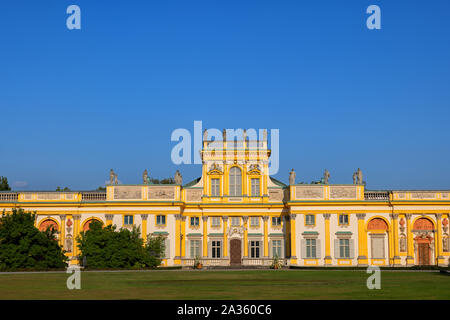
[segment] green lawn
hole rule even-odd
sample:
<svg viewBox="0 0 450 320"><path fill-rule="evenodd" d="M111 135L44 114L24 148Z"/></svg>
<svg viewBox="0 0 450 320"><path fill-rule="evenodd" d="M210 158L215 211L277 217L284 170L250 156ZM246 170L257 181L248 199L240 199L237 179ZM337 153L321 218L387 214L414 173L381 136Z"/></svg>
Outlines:
<svg viewBox="0 0 450 320"><path fill-rule="evenodd" d="M450 277L439 273L423 272L381 271L381 290L369 290L366 286L367 273L360 271L341 271L269 270L245 271L164 271L142 272L81 272L81 290L68 290L65 285L69 274L63 273L11 274L0 274L0 299L187 299L337 299L450 299Z"/></svg>

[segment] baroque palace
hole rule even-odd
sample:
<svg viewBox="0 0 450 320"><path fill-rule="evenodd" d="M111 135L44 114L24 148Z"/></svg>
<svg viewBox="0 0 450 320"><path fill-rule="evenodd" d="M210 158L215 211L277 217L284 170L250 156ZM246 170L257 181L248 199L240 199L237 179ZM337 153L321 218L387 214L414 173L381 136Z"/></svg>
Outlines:
<svg viewBox="0 0 450 320"><path fill-rule="evenodd" d="M303 266L365 266L369 265L388 266L449 265L449 236L450 190L390 190L370 191L365 189L360 169L354 176L354 184L328 184L328 170L321 181L315 184L295 184L295 171L291 172L289 186L268 176L270 152L265 136L261 141L203 141L201 177L185 185L181 184L181 175L177 172L174 184L150 184L144 172L143 185L117 184L117 177L111 169L111 182L104 191L68 192L25 191L0 193L0 209L8 212L14 207L37 213L36 226L42 230L52 225L58 232L58 238L72 264L80 263L77 258L79 253L75 239L80 232L88 229L91 222L97 220L106 225L112 224L125 228L139 226L144 240L153 236L165 236L165 252L163 266L192 266L195 259L201 259L204 266L240 265L268 266L276 256L286 265Z"/></svg>

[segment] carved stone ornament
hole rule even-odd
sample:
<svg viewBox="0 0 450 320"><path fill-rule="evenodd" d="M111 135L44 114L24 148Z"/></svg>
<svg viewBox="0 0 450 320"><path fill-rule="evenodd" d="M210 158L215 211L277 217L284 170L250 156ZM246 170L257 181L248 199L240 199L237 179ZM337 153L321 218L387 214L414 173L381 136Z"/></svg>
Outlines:
<svg viewBox="0 0 450 320"><path fill-rule="evenodd" d="M232 226L234 227L229 227L228 230L227 235L228 233L228 237L232 238L233 237L243 237L244 232L245 228L241 226Z"/></svg>

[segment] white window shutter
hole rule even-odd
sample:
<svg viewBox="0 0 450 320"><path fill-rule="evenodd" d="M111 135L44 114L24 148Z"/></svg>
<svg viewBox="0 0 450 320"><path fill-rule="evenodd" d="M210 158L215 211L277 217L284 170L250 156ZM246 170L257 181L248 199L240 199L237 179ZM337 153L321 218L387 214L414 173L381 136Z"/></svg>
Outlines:
<svg viewBox="0 0 450 320"><path fill-rule="evenodd" d="M316 239L316 258L321 258L321 244L320 239Z"/></svg>
<svg viewBox="0 0 450 320"><path fill-rule="evenodd" d="M190 257L188 258L193 258L191 257L190 244L190 240L182 240L185 241L186 248L185 251L185 258Z"/></svg>
<svg viewBox="0 0 450 320"><path fill-rule="evenodd" d="M355 249L354 251L354 240L352 239L351 238L349 242L350 248L350 258L353 259L355 254L354 253Z"/></svg>
<svg viewBox="0 0 450 320"><path fill-rule="evenodd" d="M273 240L270 240L269 243L269 258L273 258Z"/></svg>
<svg viewBox="0 0 450 320"><path fill-rule="evenodd" d="M306 239L301 239L301 255L302 259L305 259L306 257Z"/></svg>
<svg viewBox="0 0 450 320"><path fill-rule="evenodd" d="M279 258L285 258L285 243L284 239L282 240L281 241L281 257Z"/></svg>
<svg viewBox="0 0 450 320"><path fill-rule="evenodd" d="M210 241L208 241L207 256L210 258L212 258L212 242Z"/></svg>
<svg viewBox="0 0 450 320"><path fill-rule="evenodd" d="M339 243L339 239L335 239L334 242L334 246L335 258L340 258L340 252Z"/></svg>
<svg viewBox="0 0 450 320"><path fill-rule="evenodd" d="M167 259L170 259L170 241L168 237L167 237L164 242L165 249L165 253L164 257Z"/></svg>

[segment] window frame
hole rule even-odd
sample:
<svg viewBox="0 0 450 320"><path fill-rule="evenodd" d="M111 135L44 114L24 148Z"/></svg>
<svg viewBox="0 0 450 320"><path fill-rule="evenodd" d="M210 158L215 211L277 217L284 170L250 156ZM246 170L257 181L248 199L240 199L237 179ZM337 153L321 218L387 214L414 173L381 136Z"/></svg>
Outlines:
<svg viewBox="0 0 450 320"><path fill-rule="evenodd" d="M123 225L127 226L131 226L134 225L134 215L126 214L125 213L123 220ZM127 221L129 222L129 220L131 217L131 223L126 223L128 222Z"/></svg>
<svg viewBox="0 0 450 320"><path fill-rule="evenodd" d="M315 226L316 222L315 215L313 214L306 214L305 217L305 226ZM309 218L307 217L312 217L312 224Z"/></svg>
<svg viewBox="0 0 450 320"><path fill-rule="evenodd" d="M166 215L162 214L158 215L156 215L155 220L155 225L158 226L166 226L167 222L167 218ZM157 218L163 218L164 222L165 223L162 223L158 222L159 219Z"/></svg>
<svg viewBox="0 0 450 320"><path fill-rule="evenodd" d="M221 189L220 185L221 183L220 178L211 178L211 197L220 197L221 195Z"/></svg>
<svg viewBox="0 0 450 320"><path fill-rule="evenodd" d="M338 222L340 226L348 226L350 221L350 219L349 214L345 214L345 213L343 214L339 214ZM341 218L344 218L342 217L346 217L346 222L342 221L341 222Z"/></svg>
<svg viewBox="0 0 450 320"><path fill-rule="evenodd" d="M242 170L239 166L234 166L230 168L229 177L229 196L232 197L242 197L243 194L242 189ZM238 189L239 186L239 191Z"/></svg>
<svg viewBox="0 0 450 320"><path fill-rule="evenodd" d="M250 178L250 184L251 188L250 193L252 197L260 197L261 195L261 191L260 186L261 188L260 182L260 178ZM257 186L254 186L254 182L257 182Z"/></svg>
<svg viewBox="0 0 450 320"><path fill-rule="evenodd" d="M189 220L190 227L193 228L199 228L200 226L200 217L196 216L191 216ZM196 218L197 223L195 224L192 223L194 218L195 220Z"/></svg>
<svg viewBox="0 0 450 320"><path fill-rule="evenodd" d="M261 258L261 240L250 240L249 250L250 256L250 258L255 259Z"/></svg>

